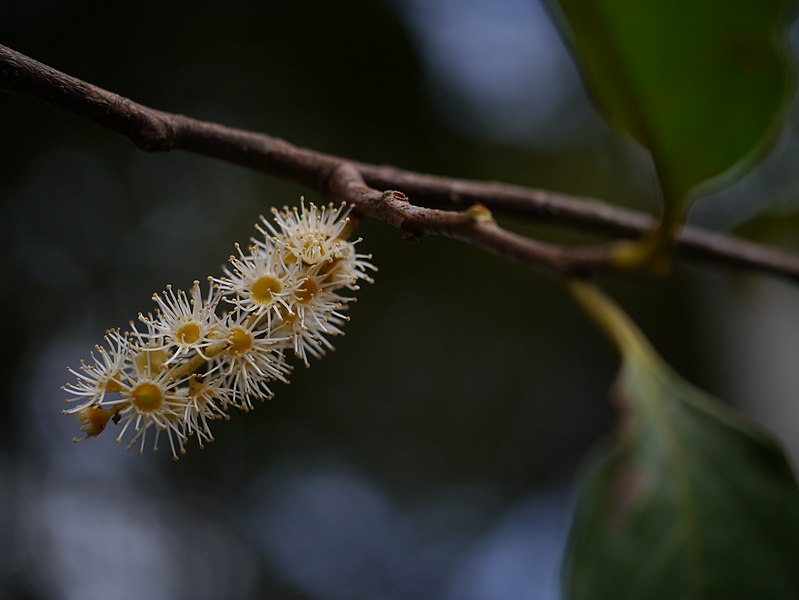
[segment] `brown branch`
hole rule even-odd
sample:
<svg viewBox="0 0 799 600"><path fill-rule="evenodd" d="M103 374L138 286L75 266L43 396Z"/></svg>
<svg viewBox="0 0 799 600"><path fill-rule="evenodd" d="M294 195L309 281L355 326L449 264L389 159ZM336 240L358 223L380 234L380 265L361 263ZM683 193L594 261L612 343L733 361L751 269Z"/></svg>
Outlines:
<svg viewBox="0 0 799 600"><path fill-rule="evenodd" d="M458 212L425 208L408 203L407 195L428 206L464 208L479 204L497 211L606 234L636 237L652 228L652 218L600 202L494 182L469 181L415 173L391 167L361 163L295 146L281 139L152 109L60 72L0 44L0 86L50 103L122 134L144 151L185 150L245 166L311 188L326 197L351 201L360 212L403 229L411 238L434 233L460 239L516 260L562 273L584 272L611 268L609 253L603 248L567 248L535 241L499 228L485 209L468 209ZM677 251L694 258L750 268L799 281L799 257L735 238L685 226L676 237Z"/></svg>
<svg viewBox="0 0 799 600"><path fill-rule="evenodd" d="M522 263L539 266L562 274L576 274L612 268L612 264L607 250L603 248L565 248L537 241L505 230L497 225L488 209L478 203L464 211L446 211L412 205L402 192L394 191L381 192L367 186L358 170L350 163L342 163L331 175L327 188L327 195L337 198L346 198L358 206L360 212L400 228L412 239L431 234L449 237L466 241L476 246Z"/></svg>

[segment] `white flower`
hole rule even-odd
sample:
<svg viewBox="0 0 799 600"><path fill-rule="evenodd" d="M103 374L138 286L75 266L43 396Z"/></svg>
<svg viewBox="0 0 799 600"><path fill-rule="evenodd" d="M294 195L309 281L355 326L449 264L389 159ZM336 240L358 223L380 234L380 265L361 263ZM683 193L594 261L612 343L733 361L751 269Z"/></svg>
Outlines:
<svg viewBox="0 0 799 600"><path fill-rule="evenodd" d="M231 403L241 409L249 410L253 408L252 399L268 400L275 396L268 384L273 381L277 380L287 383L291 367L285 360L283 352L287 341L285 337L276 338L271 336L269 329L258 329L258 319L252 315L238 309L234 309L226 315L223 333L227 348L214 359L214 366L208 371L209 375L218 371L224 379L224 384L231 392Z"/></svg>
<svg viewBox="0 0 799 600"><path fill-rule="evenodd" d="M89 363L82 362L78 370L69 369L77 381L63 387L74 407L63 412L75 414L83 434L77 441L101 434L110 420L120 426L117 442L132 432L127 448L138 447L141 454L151 439L156 452L162 434L166 433L173 458L185 453L186 440L195 434L200 447L213 440L211 421L227 418L230 405L248 412L256 399L266 400L274 396L269 384L277 380L287 383L292 367L286 355L289 349L308 366L310 357L319 358L334 347L329 338L343 334L348 304L361 281L373 282L368 272L375 271L370 255L358 254L355 243L346 240L350 227L347 207L303 205L298 209L275 211L274 225L261 218L266 229L255 225L264 235L246 255L237 243L238 256L231 257L231 266L220 279L209 278L209 292L203 297L197 280L187 294L168 285L163 293L154 295L155 314L139 315L140 323L130 322L130 332L108 331L104 348L98 346ZM225 315L216 314L221 300L233 308Z"/></svg>
<svg viewBox="0 0 799 600"><path fill-rule="evenodd" d="M292 300L290 313L282 314L274 335L287 335L291 340L295 356L302 359L305 365L309 366L308 355L319 358L334 347L326 337L331 336L343 335L342 325L350 319L341 312L345 307L345 303L354 299L341 296L324 285L325 276L319 274L321 264L305 270L296 294Z"/></svg>
<svg viewBox="0 0 799 600"><path fill-rule="evenodd" d="M212 336L219 326L215 312L218 296L217 289L210 277L207 297L202 297L199 281L194 281L188 296L182 289L175 293L171 285L167 285L163 295L153 294L153 300L159 305L155 317L139 315L139 319L149 326L148 334L144 334L150 341L154 349L164 349L173 353L165 363L170 364L183 354L194 350L203 357L203 349L216 343Z"/></svg>
<svg viewBox="0 0 799 600"><path fill-rule="evenodd" d="M280 246L289 254L283 258L288 264L298 259L307 265L314 265L336 257L337 248L335 241L342 238L349 222L349 208L343 203L339 208L332 205L318 207L312 203L308 209L302 200L300 209L284 207L283 211L271 209L277 228L262 215L260 219L266 230L257 225L258 230L265 236L265 242L256 242L267 250L271 241Z"/></svg>
<svg viewBox="0 0 799 600"><path fill-rule="evenodd" d="M158 438L161 432L167 432L174 460L179 457L175 445L175 439L181 454L185 452L183 444L186 437L182 430L181 417L186 403L185 396L181 394L180 386L185 380L175 380L172 370L156 366L151 360L154 352L143 349L132 358L130 367L125 371L118 399L104 402L104 406L119 406L116 417L122 428L115 441L120 442L131 426L136 433L128 445L128 450L138 443L140 454L144 451L148 431L153 427L156 431L153 450L157 450Z"/></svg>
<svg viewBox="0 0 799 600"><path fill-rule="evenodd" d="M235 244L239 257L231 256L229 261L233 267L232 271L225 268L226 277L215 280L223 293L236 296L234 299L225 298L227 302L234 304L247 313L253 313L258 317L266 317L268 327L273 317L279 317L282 310L290 310L289 302L296 292L299 282L292 269L286 266L278 252L274 249L268 250L262 247L252 247L250 255L245 255L238 244Z"/></svg>
<svg viewBox="0 0 799 600"><path fill-rule="evenodd" d="M303 361L306 367L310 366L309 357L319 359L328 352L335 349L331 342L327 339L327 336L343 335L342 326L348 317L338 317L336 311L332 311L326 319L313 320L318 325L309 327L302 324L297 314L286 315L277 326L274 334L288 337L295 356ZM323 329L317 323L324 322Z"/></svg>
<svg viewBox="0 0 799 600"><path fill-rule="evenodd" d="M102 403L107 393L118 392L121 388L122 376L126 362L130 355L130 344L120 333L118 329L106 332L105 340L108 347L96 346L96 353L90 352L92 362L88 363L82 361L78 371L68 367L69 372L77 378L76 382L62 387L70 396L66 401L79 403L76 407L63 411L66 414L77 413L91 405Z"/></svg>
<svg viewBox="0 0 799 600"><path fill-rule="evenodd" d="M233 403L233 392L225 385L224 378L193 374L190 378L185 402L186 402L182 418L187 436L196 433L199 445L202 449L205 442L212 442L214 438L210 430L209 421L219 419L229 420L229 416L225 410L227 406Z"/></svg>
<svg viewBox="0 0 799 600"><path fill-rule="evenodd" d="M353 291L360 289L357 283L359 279L371 284L375 282L367 271L377 272L377 268L369 262L372 258L371 254L358 254L354 245L362 241L360 238L352 242L340 239L333 242L333 256L319 268L319 274L323 277L322 286L327 289L333 289L346 288Z"/></svg>

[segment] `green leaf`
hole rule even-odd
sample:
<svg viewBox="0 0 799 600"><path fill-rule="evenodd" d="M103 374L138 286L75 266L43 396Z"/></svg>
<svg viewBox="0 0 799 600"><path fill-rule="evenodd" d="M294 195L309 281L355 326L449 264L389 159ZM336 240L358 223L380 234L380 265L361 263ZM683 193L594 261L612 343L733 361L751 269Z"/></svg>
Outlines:
<svg viewBox="0 0 799 600"><path fill-rule="evenodd" d="M768 145L793 87L793 76L782 47L788 0L559 0L570 34L571 43L586 84L600 108L611 123L629 133L651 151L664 192L667 212L681 213L679 206L692 188L722 174L740 175Z"/></svg>
<svg viewBox="0 0 799 600"><path fill-rule="evenodd" d="M566 597L574 599L706 599L799 598L799 491L792 470L778 444L765 432L688 383L666 365L627 316L596 288L577 282L572 287L573 294L618 345L623 361L614 392L621 411L621 425L613 443L593 459L578 502L563 571Z"/></svg>

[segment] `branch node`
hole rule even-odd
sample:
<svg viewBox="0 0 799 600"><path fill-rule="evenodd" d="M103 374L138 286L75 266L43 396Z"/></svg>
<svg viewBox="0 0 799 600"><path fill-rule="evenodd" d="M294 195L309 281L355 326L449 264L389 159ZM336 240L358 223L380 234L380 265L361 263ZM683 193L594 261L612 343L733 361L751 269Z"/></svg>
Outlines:
<svg viewBox="0 0 799 600"><path fill-rule="evenodd" d="M467 211L468 216L474 221L481 224L492 223L496 223L491 212L486 206L480 203L476 203L470 207Z"/></svg>

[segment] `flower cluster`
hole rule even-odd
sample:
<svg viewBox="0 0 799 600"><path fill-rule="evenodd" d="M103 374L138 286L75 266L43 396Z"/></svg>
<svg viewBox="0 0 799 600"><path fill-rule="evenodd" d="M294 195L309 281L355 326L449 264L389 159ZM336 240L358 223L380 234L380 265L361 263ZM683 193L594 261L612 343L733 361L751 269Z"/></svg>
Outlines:
<svg viewBox="0 0 799 600"><path fill-rule="evenodd" d="M209 278L205 293L197 280L188 292L169 287L152 297L157 307L148 315L139 314L139 323L130 322L130 331L108 330L104 341L78 369L68 369L77 379L64 387L73 406L62 412L76 415L84 435L76 441L99 435L111 420L120 427L117 442L129 435L128 449L136 447L142 452L151 438L154 451L165 434L174 458L184 453L188 439L195 435L200 447L213 440L209 422L227 418L230 407L251 411L255 401L273 398L272 384L276 381L287 383L292 369L291 354L309 367L309 358L319 358L333 348L330 338L342 334L348 306L361 281L372 282L369 272L377 269L370 263L371 256L358 253L355 245L361 240L347 241L351 228L348 207L304 205L299 208L273 210L273 220L261 216L256 228L260 233L246 252L238 245L221 278Z"/></svg>

